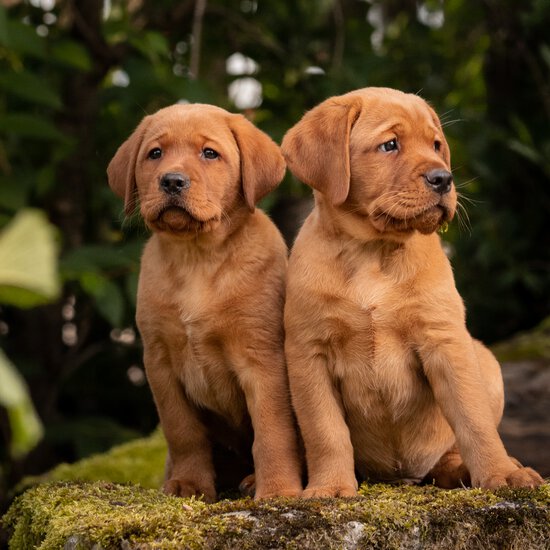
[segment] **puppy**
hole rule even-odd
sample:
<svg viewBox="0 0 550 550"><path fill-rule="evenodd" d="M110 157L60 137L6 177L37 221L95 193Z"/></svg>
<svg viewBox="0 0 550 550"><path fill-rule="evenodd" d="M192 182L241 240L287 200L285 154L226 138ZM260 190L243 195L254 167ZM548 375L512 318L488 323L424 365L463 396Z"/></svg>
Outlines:
<svg viewBox="0 0 550 550"><path fill-rule="evenodd" d="M456 193L450 168L450 153L437 115L420 97L389 89L367 88L325 101L309 112L285 136L281 149L293 174L314 189L316 206L305 222L291 251L285 311L286 349L292 399L305 444L309 481L304 497L355 496L357 487L355 469L363 480L418 482L426 478L441 486L454 487L470 482L474 487L535 486L543 482L538 474L509 458L496 430L503 411L503 386L499 365L489 350L470 336L465 325L465 311L436 230L455 215Z"/></svg>
<svg viewBox="0 0 550 550"><path fill-rule="evenodd" d="M255 471L255 499L301 494L300 463L284 358L283 315L287 249L275 225L254 205L281 181L286 167L278 146L243 117L208 104L174 105L144 118L129 139L121 145L108 167L109 183L114 192L124 198L128 214L138 199L141 215L152 234L144 249L139 280L136 321L143 340L145 368L170 450L164 492L180 496L203 495L208 502L216 498L213 446L219 444L245 455L250 452L253 428L252 452Z"/></svg>

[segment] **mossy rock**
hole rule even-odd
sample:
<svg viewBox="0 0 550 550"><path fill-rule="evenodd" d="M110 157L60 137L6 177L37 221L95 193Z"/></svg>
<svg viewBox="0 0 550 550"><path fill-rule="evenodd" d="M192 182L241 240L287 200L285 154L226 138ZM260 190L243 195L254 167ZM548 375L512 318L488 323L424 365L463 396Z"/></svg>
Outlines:
<svg viewBox="0 0 550 550"><path fill-rule="evenodd" d="M201 549L262 549L271 548L314 549L371 548L412 549L451 548L455 549L496 548L544 549L550 546L550 485L535 490L503 490L492 492L477 490L444 491L433 487L392 487L385 485L362 486L358 498L313 500L283 499L257 503L249 499L226 500L210 505L199 500L168 497L155 490L135 486L100 482L91 483L59 482L40 485L18 496L3 521L12 532L10 550L42 549L159 549L178 548Z"/></svg>
<svg viewBox="0 0 550 550"><path fill-rule="evenodd" d="M550 364L550 316L542 321L539 325L529 331L520 333L505 341L495 344L491 348L500 362L538 361Z"/></svg>
<svg viewBox="0 0 550 550"><path fill-rule="evenodd" d="M418 549L444 548L461 549L520 548L524 550L550 548L550 484L534 490L501 490L494 492L464 489L447 491L430 486L419 487L378 485L362 485L358 498L313 500L283 499L257 503L249 499L223 500L215 504L206 504L200 500L169 497L159 491L166 449L162 436L157 432L150 437L117 447L108 453L91 457L73 465L61 465L43 477L26 480L27 490L16 498L2 521L11 535L9 546L11 550L48 549L171 549L178 548L255 549L278 548L301 549L353 549L357 548Z"/></svg>
<svg viewBox="0 0 550 550"><path fill-rule="evenodd" d="M16 490L20 492L39 483L58 481L109 481L115 483L140 485L145 488L158 488L162 485L167 448L163 433L159 429L148 437L140 439L116 446L106 453L91 456L73 464L62 463L50 471L40 476L27 477L19 485Z"/></svg>

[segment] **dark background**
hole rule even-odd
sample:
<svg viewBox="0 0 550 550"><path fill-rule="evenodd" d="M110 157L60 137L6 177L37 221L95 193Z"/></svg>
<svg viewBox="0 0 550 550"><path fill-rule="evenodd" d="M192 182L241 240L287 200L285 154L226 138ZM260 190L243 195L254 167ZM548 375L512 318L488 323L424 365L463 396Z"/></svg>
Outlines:
<svg viewBox="0 0 550 550"><path fill-rule="evenodd" d="M109 190L104 169L117 148L145 114L180 100L210 103L244 113L277 141L307 110L328 96L367 86L388 86L423 95L441 116L452 151L454 173L465 209L443 237L451 248L458 288L465 300L472 334L490 344L532 327L550 315L550 233L548 229L550 197L550 3L545 0L444 1L274 0L138 0L105 2L98 0L4 0L0 6L0 230L24 207L40 208L57 229L60 248L59 271L63 285L58 301L28 310L4 305L0 311L0 346L27 382L36 409L45 427L45 437L29 456L14 458L7 449L13 435L6 412L0 409L0 498L24 474L41 472L62 461L71 461L151 431L158 422L142 369L140 344L134 328L135 291L140 251L147 234L138 219L124 220L121 201ZM284 183L261 205L291 232L309 206L310 191L287 175ZM228 96L228 85L245 76L262 85L262 105L235 105ZM225 61L237 51L257 63L254 74L228 75Z"/></svg>

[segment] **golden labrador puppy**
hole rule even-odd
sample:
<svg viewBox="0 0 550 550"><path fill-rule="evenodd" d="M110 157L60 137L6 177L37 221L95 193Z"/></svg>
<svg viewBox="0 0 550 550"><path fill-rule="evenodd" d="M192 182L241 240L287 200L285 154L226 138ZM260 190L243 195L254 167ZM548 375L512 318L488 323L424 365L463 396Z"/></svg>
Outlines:
<svg viewBox="0 0 550 550"><path fill-rule="evenodd" d="M285 136L281 150L296 177L314 188L316 205L298 235L290 257L285 311L286 349L292 399L305 444L309 481L304 497L351 496L357 492L356 470L362 479L419 482L427 476L441 486L452 487L469 482L476 487L534 486L543 482L534 470L522 467L507 455L496 429L503 411L503 386L499 365L489 350L470 336L465 325L465 311L436 230L454 216L456 201L448 147L437 115L421 98L390 89L368 88L325 101L309 112Z"/></svg>
<svg viewBox="0 0 550 550"><path fill-rule="evenodd" d="M143 251L137 301L137 322L144 345L144 364L170 451L164 490L168 493L183 496L202 494L208 501L216 498L213 444L221 444L245 455L250 449L253 428L252 450L255 472L255 498L299 495L301 491L300 463L285 366L282 322L287 262L286 247L276 227L262 211L255 209L255 203L280 183L286 169L278 145L244 118L208 104L174 105L144 118L129 139L121 145L108 167L109 185L124 200L129 213L138 199L141 214L152 235Z"/></svg>

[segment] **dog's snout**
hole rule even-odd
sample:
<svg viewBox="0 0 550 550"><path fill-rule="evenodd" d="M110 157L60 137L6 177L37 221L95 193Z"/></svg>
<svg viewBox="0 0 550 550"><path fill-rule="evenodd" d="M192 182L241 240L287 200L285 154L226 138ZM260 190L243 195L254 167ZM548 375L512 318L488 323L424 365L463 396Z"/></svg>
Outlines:
<svg viewBox="0 0 550 550"><path fill-rule="evenodd" d="M160 186L161 190L170 195L179 195L182 191L190 186L190 181L189 177L183 174L179 173L167 173L162 176L160 182Z"/></svg>
<svg viewBox="0 0 550 550"><path fill-rule="evenodd" d="M440 194L444 194L450 191L453 179L451 172L443 169L433 169L423 175L427 185Z"/></svg>

